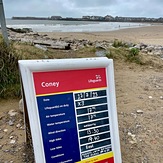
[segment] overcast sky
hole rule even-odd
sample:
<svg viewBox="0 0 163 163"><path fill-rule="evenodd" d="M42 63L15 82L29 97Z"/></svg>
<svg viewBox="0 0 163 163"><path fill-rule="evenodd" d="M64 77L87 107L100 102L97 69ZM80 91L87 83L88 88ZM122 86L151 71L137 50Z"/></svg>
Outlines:
<svg viewBox="0 0 163 163"><path fill-rule="evenodd" d="M30 16L45 17L49 17L53 15L55 16L70 17L80 17L88 15L104 16L108 15L117 16L123 16L144 17L155 17L153 18L163 17L163 0L3 0L6 18L10 18L13 16Z"/></svg>

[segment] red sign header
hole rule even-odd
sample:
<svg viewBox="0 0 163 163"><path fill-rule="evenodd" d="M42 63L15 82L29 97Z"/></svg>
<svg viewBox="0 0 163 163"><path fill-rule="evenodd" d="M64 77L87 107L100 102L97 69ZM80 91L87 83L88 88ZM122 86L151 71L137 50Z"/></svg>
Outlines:
<svg viewBox="0 0 163 163"><path fill-rule="evenodd" d="M107 86L106 81L106 69L104 68L94 68L96 69L92 69L74 70L57 71L39 72L34 72L33 75L34 83L35 87L36 95L45 94L49 94L61 92L66 92L71 91L88 89L105 87Z"/></svg>

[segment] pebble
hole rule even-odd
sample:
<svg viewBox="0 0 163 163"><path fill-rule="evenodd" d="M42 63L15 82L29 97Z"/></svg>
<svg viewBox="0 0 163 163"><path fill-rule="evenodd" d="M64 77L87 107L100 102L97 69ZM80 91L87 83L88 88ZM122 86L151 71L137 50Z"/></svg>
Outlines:
<svg viewBox="0 0 163 163"><path fill-rule="evenodd" d="M8 121L10 122L8 122L10 126L13 126L14 124L15 123L11 120Z"/></svg>
<svg viewBox="0 0 163 163"><path fill-rule="evenodd" d="M16 140L12 140L11 139L10 144L15 144Z"/></svg>
<svg viewBox="0 0 163 163"><path fill-rule="evenodd" d="M130 137L135 138L137 136L135 135L130 132L128 132L128 136L132 136Z"/></svg>
<svg viewBox="0 0 163 163"><path fill-rule="evenodd" d="M2 131L7 132L8 132L8 129L5 129Z"/></svg>
<svg viewBox="0 0 163 163"><path fill-rule="evenodd" d="M135 135L130 132L128 132L128 136L130 136L132 140L128 141L132 144L137 144L137 142L136 135Z"/></svg>
<svg viewBox="0 0 163 163"><path fill-rule="evenodd" d="M19 124L17 124L16 127L19 128L22 126Z"/></svg>
<svg viewBox="0 0 163 163"><path fill-rule="evenodd" d="M14 110L11 110L7 113L12 117L14 116L18 113Z"/></svg>
<svg viewBox="0 0 163 163"><path fill-rule="evenodd" d="M143 111L139 109L140 110L135 111L139 114L143 114Z"/></svg>
<svg viewBox="0 0 163 163"><path fill-rule="evenodd" d="M135 141L130 140L132 141L128 141L132 144L137 144L137 143L136 139Z"/></svg>
<svg viewBox="0 0 163 163"><path fill-rule="evenodd" d="M15 137L13 136L8 137L11 139L12 139Z"/></svg>
<svg viewBox="0 0 163 163"><path fill-rule="evenodd" d="M142 126L140 125L136 125L136 128L140 128Z"/></svg>
<svg viewBox="0 0 163 163"><path fill-rule="evenodd" d="M150 96L149 95L149 99L152 99L154 97Z"/></svg>
<svg viewBox="0 0 163 163"><path fill-rule="evenodd" d="M132 116L134 116L134 118L137 118L137 115L135 113L131 113Z"/></svg>
<svg viewBox="0 0 163 163"><path fill-rule="evenodd" d="M128 132L128 136L131 136L133 134L130 132Z"/></svg>
<svg viewBox="0 0 163 163"><path fill-rule="evenodd" d="M159 96L161 97L159 98L163 100L163 96Z"/></svg>

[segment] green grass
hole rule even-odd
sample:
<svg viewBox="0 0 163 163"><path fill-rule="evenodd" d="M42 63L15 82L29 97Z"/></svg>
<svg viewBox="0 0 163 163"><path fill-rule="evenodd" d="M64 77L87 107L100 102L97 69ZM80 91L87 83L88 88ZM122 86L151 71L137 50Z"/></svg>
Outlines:
<svg viewBox="0 0 163 163"><path fill-rule="evenodd" d="M141 65L145 64L143 63L141 55L139 53L139 49L135 48L131 48L126 56L126 61L135 63Z"/></svg>
<svg viewBox="0 0 163 163"><path fill-rule="evenodd" d="M121 47L126 47L127 49L128 45L122 41L115 39L112 45L112 46L116 48Z"/></svg>
<svg viewBox="0 0 163 163"><path fill-rule="evenodd" d="M138 65L143 65L144 63L142 57L139 53L139 50L135 48L131 49L123 47L119 48L110 48L108 52L107 54L106 52L106 57L111 58L115 60L115 59L119 60L118 59L122 60L126 62L140 64Z"/></svg>
<svg viewBox="0 0 163 163"><path fill-rule="evenodd" d="M18 60L26 59L53 59L74 58L95 57L95 48L86 48L75 51L57 50L49 49L46 51L44 51L35 47L29 43L21 43L15 42L13 43L11 42L9 47L7 47L3 40L1 34L0 37L0 98L8 98L13 97L11 98L16 98L21 96L20 85L20 79L18 65Z"/></svg>
<svg viewBox="0 0 163 163"><path fill-rule="evenodd" d="M85 47L76 51L72 50L66 51L68 50L57 50L49 49L46 51L41 50L28 43L18 43L16 42L12 43L11 42L9 47L6 46L2 38L2 36L0 36L0 98L4 98L17 97L21 96L20 85L20 79L18 65L18 60L23 59L53 59L74 58L79 58L96 57L96 48L92 46L93 47ZM147 56L144 58L146 58L145 63L138 49L134 48L130 49L126 47L127 46L120 41L116 40L115 39L114 46L117 46L113 48L106 49L106 57L111 58L117 61L122 61L130 63L135 63L139 65L152 64L151 61L147 60ZM157 63L157 61L154 62Z"/></svg>
<svg viewBox="0 0 163 163"><path fill-rule="evenodd" d="M20 56L15 53L15 48L14 50L13 44L9 44L11 45L8 47L7 47L2 38L1 36L0 39L0 97L4 98L16 95L20 96L20 88L18 88L19 82L20 82L18 68L18 61L20 58Z"/></svg>

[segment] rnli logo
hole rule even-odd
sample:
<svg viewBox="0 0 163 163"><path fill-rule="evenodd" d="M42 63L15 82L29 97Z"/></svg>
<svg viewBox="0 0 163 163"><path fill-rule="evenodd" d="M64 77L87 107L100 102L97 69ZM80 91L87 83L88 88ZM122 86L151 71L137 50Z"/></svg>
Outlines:
<svg viewBox="0 0 163 163"><path fill-rule="evenodd" d="M96 74L94 79L90 79L89 78L88 83L95 83L102 82L102 80L101 75L97 74L97 76Z"/></svg>

